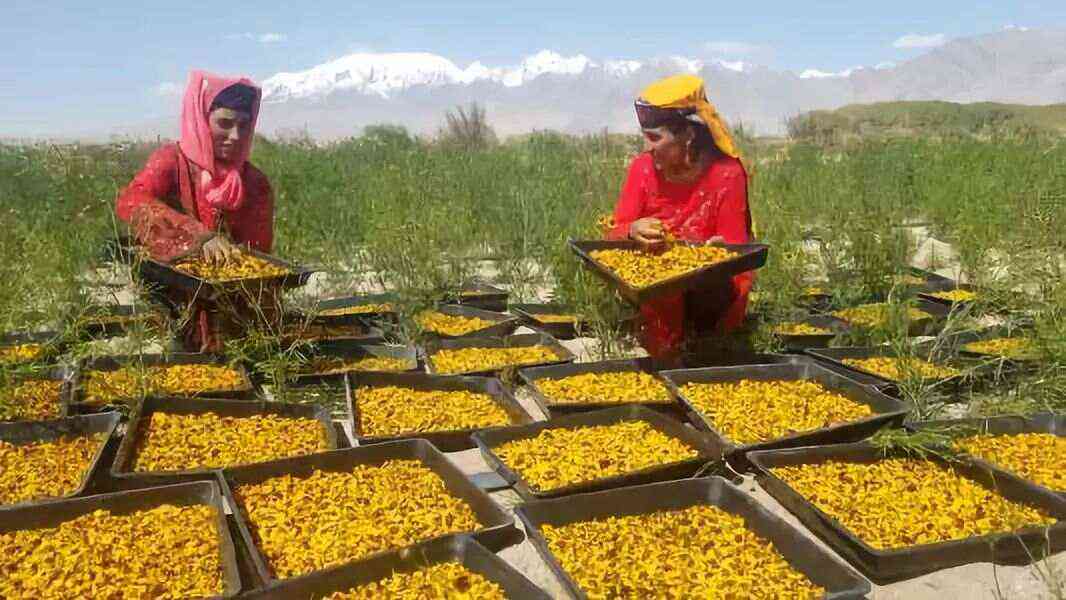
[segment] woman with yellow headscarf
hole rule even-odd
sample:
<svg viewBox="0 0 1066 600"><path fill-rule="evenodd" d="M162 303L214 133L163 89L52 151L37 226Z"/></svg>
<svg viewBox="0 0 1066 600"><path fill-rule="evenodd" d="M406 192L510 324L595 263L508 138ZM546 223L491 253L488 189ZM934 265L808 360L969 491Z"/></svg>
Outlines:
<svg viewBox="0 0 1066 600"><path fill-rule="evenodd" d="M752 242L751 218L747 198L747 176L731 134L706 95L703 80L693 75L679 75L656 82L644 90L636 103L636 112L645 142L644 151L632 162L614 214L614 227L608 235L613 239L632 239L649 248L664 244L667 235L685 241L743 244ZM745 273L711 288L659 298L641 307L643 320L642 341L649 354L659 358L677 356L687 335L701 337L731 332L743 325L753 273Z"/></svg>

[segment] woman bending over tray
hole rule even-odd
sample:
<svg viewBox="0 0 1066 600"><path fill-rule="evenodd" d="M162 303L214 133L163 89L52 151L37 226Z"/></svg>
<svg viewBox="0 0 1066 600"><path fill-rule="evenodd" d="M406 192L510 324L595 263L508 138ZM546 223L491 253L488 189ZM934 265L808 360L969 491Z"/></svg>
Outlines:
<svg viewBox="0 0 1066 600"><path fill-rule="evenodd" d="M682 74L664 79L646 88L635 103L637 116L644 137L646 150L632 162L614 214L614 227L607 236L612 239L633 239L649 249L666 243L667 235L681 241L744 244L752 242L751 218L747 198L747 176L729 130L707 98L702 78ZM677 356L687 336L703 337L731 333L743 325L754 273L747 272L709 288L658 298L642 306L642 343L651 356L663 358Z"/></svg>
<svg viewBox="0 0 1066 600"><path fill-rule="evenodd" d="M208 261L223 262L235 257L242 245L263 252L270 252L273 239L273 196L267 177L248 161L260 106L261 90L248 79L220 77L201 71L192 71L184 96L181 119L181 137L179 142L165 145L154 152L143 169L119 195L116 202L116 216L128 223L136 240L154 259L164 262L199 256ZM185 338L190 350L211 351L220 349L223 324L218 307L171 292L168 299L177 304L192 304Z"/></svg>

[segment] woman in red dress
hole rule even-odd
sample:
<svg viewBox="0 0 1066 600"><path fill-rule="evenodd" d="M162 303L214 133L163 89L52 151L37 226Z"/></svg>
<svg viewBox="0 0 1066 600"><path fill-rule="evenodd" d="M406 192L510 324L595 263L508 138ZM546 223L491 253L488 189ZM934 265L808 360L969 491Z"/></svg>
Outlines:
<svg viewBox="0 0 1066 600"><path fill-rule="evenodd" d="M680 241L743 244L752 242L751 218L747 198L747 176L729 131L706 96L702 79L684 74L665 79L645 88L635 106L645 142L645 151L632 162L614 214L614 226L608 237L615 239L632 239L651 249L664 244L667 234ZM660 359L678 356L688 336L719 335L737 330L743 323L754 274L745 273L705 289L661 297L642 306L642 343L649 354Z"/></svg>
<svg viewBox="0 0 1066 600"><path fill-rule="evenodd" d="M213 262L230 260L242 245L264 252L270 252L273 239L273 196L267 177L248 161L258 115L261 96L260 89L248 79L221 77L195 70L190 76L183 100L180 142L163 146L154 152L143 169L119 195L116 201L116 215L129 225L136 240L154 259L169 262L198 255ZM189 325L186 330L186 344L191 350L214 351L221 349L221 318L217 307L194 298L172 297L176 303L190 305Z"/></svg>

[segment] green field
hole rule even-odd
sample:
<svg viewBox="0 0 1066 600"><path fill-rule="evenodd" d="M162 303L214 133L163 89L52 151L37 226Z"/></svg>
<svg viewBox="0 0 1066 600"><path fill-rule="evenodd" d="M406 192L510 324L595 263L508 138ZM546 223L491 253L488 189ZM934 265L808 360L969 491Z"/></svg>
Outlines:
<svg viewBox="0 0 1066 600"><path fill-rule="evenodd" d="M1066 147L1054 137L1019 135L993 139L975 137L878 139L828 147L804 143L765 147L749 143L745 155L752 172L751 200L760 239L772 246L770 263L760 273L752 317L760 350L778 349L769 324L801 316L794 302L803 289L816 283L830 290L838 307L885 298L897 306L908 301L896 281L918 248L905 224L924 223L932 236L956 249L958 266L970 282L987 290L975 307L952 317L949 330L974 328L974 318L993 311L1015 322L1031 322L1043 356L1039 370L972 393L968 410L987 413L1066 408L1066 289L1063 285L1066 248ZM486 259L493 261L500 282L514 286L512 301L541 298L549 291L592 321L610 356L630 343L614 324L625 306L581 268L564 243L569 238L600 237L597 218L611 210L638 140L614 137L575 138L544 133L474 151L415 139L400 130L374 127L366 136L328 145L259 140L252 159L270 178L276 194L276 255L326 269L337 291L350 291L358 280L397 290L407 315L457 286ZM113 198L143 163L150 146L82 146L0 146L0 277L0 330L63 324L89 304L86 294L106 241L122 230L113 220ZM905 390L926 416L940 415L945 405L939 390L916 385ZM845 341L886 341L908 353L899 322ZM266 364L271 346L260 341L254 354ZM409 326L392 333L401 339L418 334ZM1051 119L1040 110L1034 120Z"/></svg>

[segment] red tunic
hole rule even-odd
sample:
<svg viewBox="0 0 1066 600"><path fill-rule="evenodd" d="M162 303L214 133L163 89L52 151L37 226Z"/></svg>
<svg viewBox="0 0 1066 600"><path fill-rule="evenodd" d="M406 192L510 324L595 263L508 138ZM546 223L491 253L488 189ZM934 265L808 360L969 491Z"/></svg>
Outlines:
<svg viewBox="0 0 1066 600"><path fill-rule="evenodd" d="M727 244L746 244L752 241L750 214L747 199L747 175L739 159L721 155L710 164L698 182L686 185L665 181L656 170L652 156L643 152L632 162L614 214L615 227L607 236L613 239L627 239L631 224L636 220L649 217L661 219L666 229L679 239L701 243L719 235ZM677 352L684 338L686 308L690 311L699 306L701 298L708 299L705 294L689 298L688 308L683 293L659 298L642 306L644 346L652 356L666 356ZM726 332L734 330L744 323L748 297L754 278L751 272L735 276L725 297L711 303L726 306L708 306L697 311L706 318L714 319L713 323L696 323L697 327Z"/></svg>
<svg viewBox="0 0 1066 600"><path fill-rule="evenodd" d="M199 181L200 169L184 157L177 144L168 144L154 151L145 166L116 199L116 215L129 224L136 239L154 258L167 262L199 252L202 243L215 232L205 224L211 221L213 208L195 191L199 188L191 183ZM270 252L273 239L273 196L267 177L250 163L246 163L241 174L245 197L241 207L233 211L224 211L216 221L232 241L262 252ZM222 340L219 334L224 328L217 307L195 299L176 296L171 300L180 303L194 303L193 327L186 332L187 341L193 350L214 351L221 349Z"/></svg>
<svg viewBox="0 0 1066 600"><path fill-rule="evenodd" d="M116 214L122 220L130 224L139 242L147 247L154 257L167 261L199 249L199 242L213 233L205 224L211 207L193 191L197 186L181 184L181 169L189 169L189 181L199 181L199 169L184 158L176 144L168 144L154 151L143 169L119 195L116 202ZM223 213L223 225L234 243L247 245L262 252L270 252L273 238L273 196L267 177L251 164L246 162L242 175L245 197L242 207L234 211Z"/></svg>

